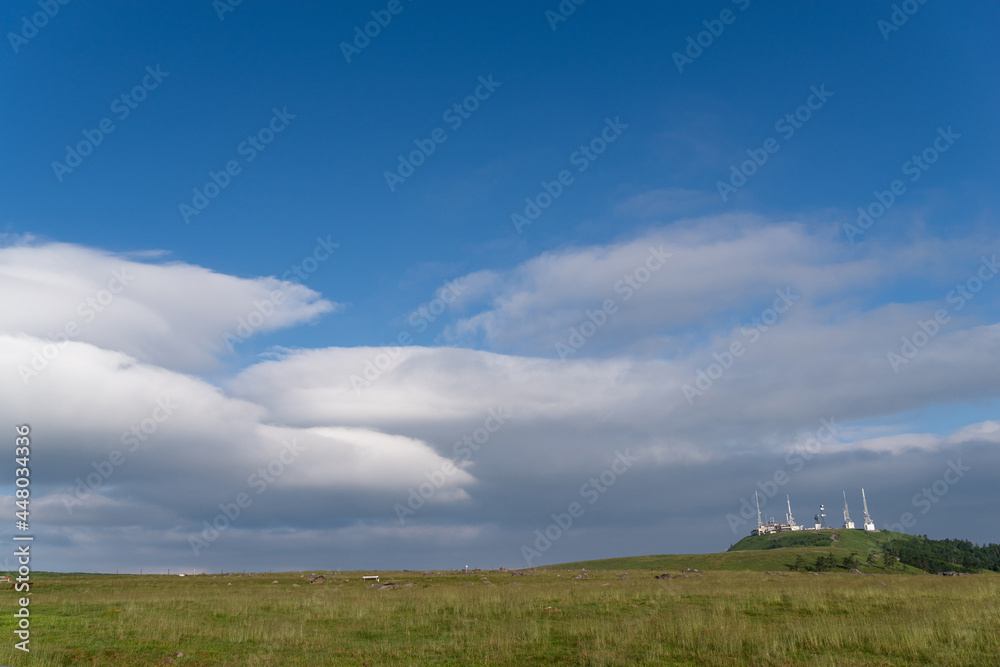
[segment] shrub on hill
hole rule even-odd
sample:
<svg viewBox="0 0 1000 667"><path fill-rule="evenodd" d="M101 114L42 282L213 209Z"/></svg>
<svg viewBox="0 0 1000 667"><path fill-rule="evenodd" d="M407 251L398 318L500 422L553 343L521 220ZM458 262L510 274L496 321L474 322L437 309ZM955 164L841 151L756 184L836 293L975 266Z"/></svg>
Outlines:
<svg viewBox="0 0 1000 667"><path fill-rule="evenodd" d="M948 571L971 572L982 570L1000 571L1000 544L993 544L978 546L967 540L950 539L938 540L927 539L926 535L893 540L884 546L886 553L903 563L923 570L930 573L936 573Z"/></svg>
<svg viewBox="0 0 1000 667"><path fill-rule="evenodd" d="M730 547L729 551L759 550L794 547L826 547L832 544L830 533L810 531L798 531L768 535L747 537Z"/></svg>

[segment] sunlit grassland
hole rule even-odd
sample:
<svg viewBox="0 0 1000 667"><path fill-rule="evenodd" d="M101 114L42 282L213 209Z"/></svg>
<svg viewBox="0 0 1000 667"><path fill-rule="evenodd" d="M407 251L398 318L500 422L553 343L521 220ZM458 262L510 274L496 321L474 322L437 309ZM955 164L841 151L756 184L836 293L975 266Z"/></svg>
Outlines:
<svg viewBox="0 0 1000 667"><path fill-rule="evenodd" d="M245 576L190 576L39 575L33 593L31 655L14 650L13 617L5 613L6 643L0 650L0 663L7 665L435 665L638 665L645 664L1000 665L1000 576L988 574L970 576L810 574L766 575L760 572L706 571L704 575L657 581L650 570L630 570L628 581L618 579L623 570L589 571L587 580L571 580L577 572L562 569L517 576L507 572L439 573L381 573L384 581L412 582L414 586L380 590L360 581L360 573L327 574L326 583L311 585L297 574ZM7 608L13 613L17 593L9 590Z"/></svg>
<svg viewBox="0 0 1000 667"><path fill-rule="evenodd" d="M809 562L815 561L816 557L832 554L839 559L851 554L852 550L839 547L800 547L708 554L679 555L675 554L606 559L549 566L541 569L586 568L592 570L621 570L639 567L644 569L671 572L690 567L705 570L743 571L749 569L763 572L767 570L789 572L799 555ZM898 565L896 573L920 573L916 568ZM862 564L859 569L866 573L881 573L883 568L870 568ZM866 554L861 554L862 561Z"/></svg>

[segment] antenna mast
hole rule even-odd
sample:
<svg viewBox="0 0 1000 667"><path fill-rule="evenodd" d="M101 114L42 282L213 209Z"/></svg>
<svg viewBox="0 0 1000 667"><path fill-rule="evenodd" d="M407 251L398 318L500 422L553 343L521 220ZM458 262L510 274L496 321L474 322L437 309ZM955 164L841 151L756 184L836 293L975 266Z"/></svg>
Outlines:
<svg viewBox="0 0 1000 667"><path fill-rule="evenodd" d="M864 509L864 531L875 531L876 529L874 523L870 517L865 496L864 490L862 487L862 493Z"/></svg>
<svg viewBox="0 0 1000 667"><path fill-rule="evenodd" d="M843 512L844 516L844 529L854 529L855 527L853 522L850 518L849 514L848 505L846 497L846 492L842 492L844 499L844 508Z"/></svg>
<svg viewBox="0 0 1000 667"><path fill-rule="evenodd" d="M786 495L787 507L788 510L787 515L787 521L790 527L794 527L796 526L792 512L790 506L790 499L787 493Z"/></svg>
<svg viewBox="0 0 1000 667"><path fill-rule="evenodd" d="M755 498L757 509L757 527L759 532L762 527L761 514L760 512L758 492L755 489Z"/></svg>

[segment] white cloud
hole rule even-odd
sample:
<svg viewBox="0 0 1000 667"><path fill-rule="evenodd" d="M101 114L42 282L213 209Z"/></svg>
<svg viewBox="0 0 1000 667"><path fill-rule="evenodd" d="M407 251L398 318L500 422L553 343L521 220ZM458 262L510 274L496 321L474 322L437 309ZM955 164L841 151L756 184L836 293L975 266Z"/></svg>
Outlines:
<svg viewBox="0 0 1000 667"><path fill-rule="evenodd" d="M52 243L43 245L17 245L0 248L0 331L90 343L106 349L122 351L140 360L183 370L202 370L215 364L217 357L229 351L224 336L236 330L242 317L261 321L252 331L268 331L302 323L336 310L337 306L304 286L269 278L242 279L180 262L158 264L135 261L131 255L118 255L74 245ZM256 311L264 311L262 316L250 315ZM30 354L18 364L30 361Z"/></svg>
<svg viewBox="0 0 1000 667"><path fill-rule="evenodd" d="M607 468L617 450L628 450L639 462L603 508L638 522L669 494L685 493L690 503L708 488L686 488L699 480L721 494L750 474L732 467L781 455L816 430L824 417L842 423L884 421L925 407L995 398L1000 392L1000 324L987 322L971 307L955 316L907 366L894 373L885 357L939 302L893 304L864 292L882 279L924 267L928 254L912 247L854 261L797 226L712 222L656 232L605 247L575 248L540 256L506 272L480 272L469 279L470 292L497 294L486 310L455 325L454 332L484 332L497 347L525 340L536 347L613 290L614 281L646 260L650 245L662 243L673 256L626 312L611 345L593 356L587 348L570 360L449 347L283 349L216 385L181 370L208 366L222 351L221 334L236 318L235 299L255 299L274 279L238 279L182 264L126 264L137 278L82 335L67 344L25 385L15 370L46 342L40 337L84 296L106 285L106 273L131 260L77 247L10 248L0 251L0 275L5 295L0 363L11 371L0 387L0 402L16 422L28 422L41 443L36 458L39 521L66 530L78 547L100 552L112 534L139 549L137 538L118 535L126 527L182 542L242 491L257 495L250 478L276 460L290 441L300 450L228 534L234 545L278 529L300 536L331 529L356 545L445 540L459 547L497 535L514 535L576 497L580 484ZM871 456L884 463L997 444L1000 425L987 420L942 436L847 427L819 455L823 462L850 456ZM804 296L752 343L739 325L774 301L773 290L790 283ZM450 462L458 464L415 519L400 527L392 506ZM739 341L747 350L690 403L681 389ZM334 307L311 291L295 287L297 298L272 326L288 326ZM124 453L124 462L70 512L62 500L106 464L114 449ZM458 445L480 431L484 437L470 456L460 456ZM12 312L35 300L39 312ZM663 477L674 476L675 490L663 488ZM815 462L800 480L824 468Z"/></svg>
<svg viewBox="0 0 1000 667"><path fill-rule="evenodd" d="M256 472L280 460L283 473L264 486L276 493L322 492L327 495L347 496L354 492L404 495L409 487L425 482L424 472L442 469L449 461L417 438L384 433L371 421L367 427L344 427L333 416L324 421L325 427L303 428L272 423L265 407L224 395L218 388L190 376L138 362L122 353L103 350L85 343L71 342L62 350L57 362L26 387L11 381L0 384L0 401L19 422L31 424L35 439L46 444L38 449L32 461L42 473L35 481L36 486L83 502L67 502L59 521L96 512L110 522L128 513L126 505L106 513L107 502L135 501L131 522L140 523L149 518L144 504L166 509L174 523L188 521L240 492L258 492L249 478ZM445 477L435 503L465 500L461 488L476 482L469 472L458 469ZM0 357L5 367L41 341L30 337L0 335ZM282 455L287 443L294 443L293 455Z"/></svg>
<svg viewBox="0 0 1000 667"><path fill-rule="evenodd" d="M842 246L831 242L831 238L809 233L799 224L764 225L761 219L749 216L731 216L651 230L639 237L604 246L572 247L546 253L505 272L492 272L491 302L486 309L452 325L447 331L452 341L463 342L482 334L491 347L523 353L552 355L558 341L567 339L569 327L585 322L587 311L597 311L608 298L614 301L617 309L612 324L600 333L601 347L626 348L643 338L662 334L681 337L692 328L703 330L727 315L748 316L774 298L774 290L790 287L810 302L876 282L907 265L903 261L844 255ZM671 255L660 268L648 272L646 260L663 252ZM476 283L483 283L483 277L476 273Z"/></svg>

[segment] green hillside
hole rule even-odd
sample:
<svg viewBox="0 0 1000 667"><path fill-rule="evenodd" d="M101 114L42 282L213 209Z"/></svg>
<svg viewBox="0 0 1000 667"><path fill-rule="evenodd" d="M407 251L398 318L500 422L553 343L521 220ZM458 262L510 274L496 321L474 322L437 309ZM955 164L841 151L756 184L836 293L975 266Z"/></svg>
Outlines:
<svg viewBox="0 0 1000 667"><path fill-rule="evenodd" d="M743 571L776 571L789 572L799 556L809 562L814 562L818 556L826 556L832 552L838 559L851 554L850 549L807 547L763 549L706 554L677 555L673 554L615 558L559 564L536 568L546 570L648 570L664 572L676 572L683 569ZM861 566L862 571L882 571ZM897 572L905 571L899 568Z"/></svg>
<svg viewBox="0 0 1000 667"><path fill-rule="evenodd" d="M983 570L1000 571L1000 545L992 544L978 546L966 540L949 539L933 540L926 537L886 531L869 532L858 530L831 529L818 531L799 531L760 536L748 536L731 547L729 552L740 551L783 550L807 546L829 546L836 551L843 550L856 553L860 559L865 560L868 554L882 554L887 553L901 562L921 571L935 573L947 571L972 572Z"/></svg>
<svg viewBox="0 0 1000 667"><path fill-rule="evenodd" d="M701 570L758 571L775 571L779 572L816 570L842 573L855 568L864 573L935 573L947 571L974 572L985 570L1000 571L1000 545L993 544L980 546L961 540L936 540L889 531L868 532L860 530L830 529L818 531L798 531L743 538L724 553L682 555L672 554L614 558L558 564L539 568L545 570L644 570L670 572L689 568Z"/></svg>
<svg viewBox="0 0 1000 667"><path fill-rule="evenodd" d="M812 530L777 533L768 535L746 537L730 547L729 552L812 546L823 547L834 547L856 552L864 556L870 553L881 553L886 545L895 540L912 540L914 536L888 531L867 532L861 530L830 529L816 531Z"/></svg>

